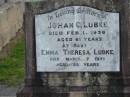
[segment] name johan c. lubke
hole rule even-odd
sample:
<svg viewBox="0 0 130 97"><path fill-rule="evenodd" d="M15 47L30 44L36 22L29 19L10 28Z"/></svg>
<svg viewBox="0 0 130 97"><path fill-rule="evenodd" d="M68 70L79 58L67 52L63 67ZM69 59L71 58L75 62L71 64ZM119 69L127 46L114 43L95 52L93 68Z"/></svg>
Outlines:
<svg viewBox="0 0 130 97"><path fill-rule="evenodd" d="M75 23L59 23L61 22L54 23L50 22L48 28L52 28L55 29L60 28L58 29L63 28L96 28L101 27L99 28L104 28L108 27L107 24L107 22L95 22L97 21L93 22L87 22L89 23L83 22L78 22L78 21Z"/></svg>

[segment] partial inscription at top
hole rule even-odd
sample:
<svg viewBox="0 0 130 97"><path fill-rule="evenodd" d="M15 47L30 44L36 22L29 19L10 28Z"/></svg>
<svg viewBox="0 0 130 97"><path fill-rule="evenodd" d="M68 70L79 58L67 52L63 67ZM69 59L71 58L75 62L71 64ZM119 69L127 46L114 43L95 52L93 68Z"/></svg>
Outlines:
<svg viewBox="0 0 130 97"><path fill-rule="evenodd" d="M35 25L36 33L35 31L36 41L36 51L37 71L40 72L83 72L87 71L92 72L111 72L120 71L120 58L119 27L119 13L114 13L101 11L96 9L84 6L68 6L70 7L65 7L54 11L39 15L35 15Z"/></svg>

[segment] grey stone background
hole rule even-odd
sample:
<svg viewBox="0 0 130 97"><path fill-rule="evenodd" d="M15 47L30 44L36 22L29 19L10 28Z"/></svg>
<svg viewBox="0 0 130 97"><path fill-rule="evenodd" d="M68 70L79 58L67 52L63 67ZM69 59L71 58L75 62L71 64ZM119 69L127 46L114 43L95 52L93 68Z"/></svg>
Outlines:
<svg viewBox="0 0 130 97"><path fill-rule="evenodd" d="M22 2L37 1L42 1L40 0L0 0L0 50L7 44L11 41L10 40L16 36L16 32L23 27L23 15L25 10L24 3ZM45 85L47 84L47 85L51 86L55 86L55 87L64 85L69 86L80 86L80 85L84 86L96 84L99 85L104 85L109 86L110 84L111 83L117 85L118 85L118 82L111 82L111 79L113 79L113 76L105 73L99 74L100 75L87 73L82 73L78 72L80 73L72 73L69 75L65 73L63 74L64 73L59 74L55 73L51 74L44 74L42 80ZM107 92L109 89L109 87L100 87L101 86L94 88L95 87L91 87L94 92L98 94L98 92ZM114 11L115 6L113 5L113 1L115 0L105 0L103 1L107 3L109 9L113 10ZM86 97L87 94L79 93L81 92L77 93L72 92L71 94L70 92L70 97ZM93 3L97 0L80 0L80 2L85 2L95 4ZM63 0L66 5L71 1L75 1L73 0ZM61 2L55 4L56 7L63 3L62 0L58 0ZM111 90L111 91L116 92L116 88L114 86ZM11 87L9 91L12 91L13 89L16 91L16 89L12 88ZM128 55L129 61L130 59L130 50ZM3 91L7 92L8 88L7 88ZM130 7L130 2L129 4L129 9ZM130 48L130 44L128 47ZM44 1L46 0L41 0ZM130 33L129 36L130 38ZM0 91L2 91L1 89ZM4 97L6 97L5 95ZM100 91L97 91L98 90Z"/></svg>
<svg viewBox="0 0 130 97"><path fill-rule="evenodd" d="M9 1L13 1L14 0L9 0L8 3L6 0L0 0L0 6L1 4L0 9L0 51L8 42L9 44L10 40L16 36L16 32L18 32L18 30L22 28L23 24L23 19L24 7L24 3L22 2L16 2L18 3L14 2L16 3L12 2L9 2Z"/></svg>

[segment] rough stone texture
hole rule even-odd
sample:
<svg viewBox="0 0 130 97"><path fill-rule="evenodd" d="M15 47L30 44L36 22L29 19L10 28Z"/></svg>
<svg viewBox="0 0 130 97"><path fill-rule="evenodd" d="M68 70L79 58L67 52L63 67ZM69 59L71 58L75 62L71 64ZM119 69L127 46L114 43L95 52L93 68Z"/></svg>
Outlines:
<svg viewBox="0 0 130 97"><path fill-rule="evenodd" d="M127 87L128 83L130 83L129 76L126 75L130 75L129 69L129 65L130 61L128 58L130 57L129 49L130 47L128 43L130 42L130 23L128 18L130 17L129 11L128 8L129 3L127 2L130 0L51 0L49 1L47 0L45 2L35 3L27 3L26 5L25 20L26 43L26 73L25 86L20 95L20 91L17 96L20 97L43 97L44 92L45 93L45 97L129 97L130 92L129 87ZM60 7L66 6L70 6L68 5L83 5L92 7L97 8L101 10L115 12L120 12L120 20L121 26L120 24L121 32L121 71L116 73L117 72L110 72L107 73L103 72L98 72L92 73L88 72L62 73L37 73L36 70L36 64L35 47L35 43L34 32L35 34L34 25L34 15L37 14L42 13L56 9ZM43 93L41 96L34 93Z"/></svg>
<svg viewBox="0 0 130 97"><path fill-rule="evenodd" d="M4 4L5 2L5 0L0 0L0 6Z"/></svg>
<svg viewBox="0 0 130 97"><path fill-rule="evenodd" d="M46 1L44 0L7 0L7 2L33 2L42 1Z"/></svg>
<svg viewBox="0 0 130 97"><path fill-rule="evenodd" d="M130 31L129 29L128 38L129 42L127 43L129 43L128 47L129 46L128 48L129 52L128 50L129 54L128 52L129 55L128 60L130 60ZM129 1L128 5L129 9L128 13L130 14L130 0ZM130 24L130 15L129 17L129 20L128 20ZM129 28L130 30L130 27ZM129 63L130 65L130 62Z"/></svg>
<svg viewBox="0 0 130 97"><path fill-rule="evenodd" d="M15 37L17 31L22 27L23 23L23 18L24 8L24 4L22 3L6 3L4 6L0 7L0 51L4 45L5 46L8 42L9 43L10 40L14 37Z"/></svg>
<svg viewBox="0 0 130 97"><path fill-rule="evenodd" d="M10 96L14 97L18 88L20 88L18 86L12 87L14 86L10 87L5 85L0 85L0 97L2 96L5 97L10 97Z"/></svg>

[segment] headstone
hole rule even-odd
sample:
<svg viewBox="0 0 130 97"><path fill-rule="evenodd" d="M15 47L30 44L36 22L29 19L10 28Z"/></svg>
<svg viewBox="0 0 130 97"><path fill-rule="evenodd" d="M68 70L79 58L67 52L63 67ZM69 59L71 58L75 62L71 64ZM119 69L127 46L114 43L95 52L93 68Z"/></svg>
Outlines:
<svg viewBox="0 0 130 97"><path fill-rule="evenodd" d="M17 93L17 97L129 97L130 95L130 78L130 58L130 48L128 44L130 37L130 23L129 19L130 15L129 5L129 0L118 0L120 1L112 0L66 0L62 1L58 0L43 0L45 1L33 2L29 2L25 4L25 20L26 44L26 67L25 86Z"/></svg>
<svg viewBox="0 0 130 97"><path fill-rule="evenodd" d="M113 71L120 71L120 43L119 39L120 35L119 28L119 13L114 13L101 11L90 7L82 6L70 6L68 7L64 7L59 9L52 12L47 13L38 15L35 16L35 26L36 47L36 57L37 71L40 72L79 72L77 71L82 72L91 71L95 72L98 71L106 71L104 72Z"/></svg>

